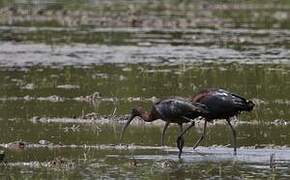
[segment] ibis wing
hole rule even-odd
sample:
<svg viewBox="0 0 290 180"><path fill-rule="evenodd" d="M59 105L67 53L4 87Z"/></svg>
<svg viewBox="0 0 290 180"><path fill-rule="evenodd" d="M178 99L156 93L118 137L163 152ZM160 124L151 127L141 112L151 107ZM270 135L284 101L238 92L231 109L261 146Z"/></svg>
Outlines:
<svg viewBox="0 0 290 180"><path fill-rule="evenodd" d="M207 106L210 112L212 117L210 118L214 118L221 117L221 118L234 115L241 111L245 110L246 109L248 105L246 99L238 95L234 94L222 89L214 89L210 91L206 91L206 92L199 95L198 94L198 98L193 99L199 103L204 104Z"/></svg>
<svg viewBox="0 0 290 180"><path fill-rule="evenodd" d="M194 105L189 101L185 100L187 99L176 98L174 99L168 99L158 102L160 103L155 104L155 108L164 119L171 119L178 118L183 116L188 117L192 119L198 117L201 112L202 105L201 107L199 107Z"/></svg>

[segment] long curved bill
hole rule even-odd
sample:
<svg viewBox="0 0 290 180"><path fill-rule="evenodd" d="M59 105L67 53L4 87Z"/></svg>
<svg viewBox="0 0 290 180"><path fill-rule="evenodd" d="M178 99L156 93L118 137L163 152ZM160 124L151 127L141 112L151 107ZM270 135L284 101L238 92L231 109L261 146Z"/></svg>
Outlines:
<svg viewBox="0 0 290 180"><path fill-rule="evenodd" d="M124 134L126 129L134 118L136 116L132 115L130 117L124 126L121 133L120 141L122 141L123 137Z"/></svg>

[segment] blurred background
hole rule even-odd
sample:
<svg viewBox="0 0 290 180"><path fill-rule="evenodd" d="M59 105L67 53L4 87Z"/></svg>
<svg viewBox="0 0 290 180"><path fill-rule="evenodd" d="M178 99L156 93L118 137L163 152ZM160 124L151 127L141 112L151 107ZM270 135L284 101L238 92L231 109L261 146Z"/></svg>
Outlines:
<svg viewBox="0 0 290 180"><path fill-rule="evenodd" d="M286 154L289 153L290 118L290 80L290 2L286 0L223 0L219 1L183 0L60 0L0 0L0 141L8 165L3 165L0 169L0 176L7 178L15 177L60 179L67 178L167 178L243 178L289 178L289 159ZM131 149L119 145L120 130L132 108L140 103L149 109L156 99L172 96L188 97L207 87L224 88L254 101L256 106L253 112L242 114L235 126L238 132L238 141L240 156L233 158L229 131L224 121L210 125L207 137L203 144L199 154L190 148L202 132L200 124L186 135L185 162L179 164L175 144L178 129L175 125L171 125L166 135L166 147L160 147L160 138L163 122L158 122L149 125L137 120L128 130L123 143L131 144ZM274 154L282 166L275 169L269 167L270 154Z"/></svg>

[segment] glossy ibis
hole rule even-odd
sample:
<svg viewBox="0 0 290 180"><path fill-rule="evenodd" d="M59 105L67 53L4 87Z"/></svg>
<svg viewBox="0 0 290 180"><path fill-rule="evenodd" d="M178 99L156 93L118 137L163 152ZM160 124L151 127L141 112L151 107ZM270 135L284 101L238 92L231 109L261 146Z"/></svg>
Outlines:
<svg viewBox="0 0 290 180"><path fill-rule="evenodd" d="M198 103L203 104L207 107L208 113L204 114L205 121L203 130L203 134L201 136L195 144L193 148L195 149L204 138L206 133L206 130L207 122L211 122L215 119L226 119L227 122L231 129L233 138L234 151L234 155L236 155L236 132L232 125L230 121L232 117L236 117L243 111L248 111L248 112L252 111L255 105L252 101L246 99L238 95L222 89L205 89L196 95L191 98L191 100L193 104ZM181 134L182 135L188 130L184 130Z"/></svg>
<svg viewBox="0 0 290 180"><path fill-rule="evenodd" d="M166 122L165 126L162 132L161 141L163 145L163 139L165 132L167 128L170 123L177 123L180 128L180 134L177 139L177 146L179 150L178 158L180 158L182 151L184 143L183 134L183 126L182 128L183 123L191 122L190 127L194 126L194 119L199 116L207 114L206 106L199 103L193 103L183 98L176 97L174 98L170 98L162 100L158 102L154 103L151 109L151 112L146 112L142 105L132 109L131 115L130 117L124 126L121 135L121 140L126 129L134 118L138 116L142 118L146 122L151 122L160 119Z"/></svg>

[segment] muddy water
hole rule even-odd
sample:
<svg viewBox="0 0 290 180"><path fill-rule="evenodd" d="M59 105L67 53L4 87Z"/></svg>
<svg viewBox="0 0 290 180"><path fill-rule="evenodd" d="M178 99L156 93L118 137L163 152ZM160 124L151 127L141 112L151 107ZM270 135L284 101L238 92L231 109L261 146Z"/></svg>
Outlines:
<svg viewBox="0 0 290 180"><path fill-rule="evenodd" d="M274 5L270 1L262 5L257 2L223 3L211 3L181 4L177 7L175 1L168 3L153 3L150 7L140 1L134 1L134 5L126 6L126 1L122 2L119 9L114 0L104 4L98 1L89 1L82 6L69 5L64 1L60 3L45 1L39 4L35 1L18 1L14 4L4 1L0 5L1 9L0 28L0 148L5 151L5 160L0 167L0 177L12 178L21 176L27 178L65 178L69 179L90 178L136 178L140 179L201 178L234 178L238 179L251 178L289 178L290 155L290 95L290 73L289 44L290 32L287 25L288 3L283 1ZM182 161L178 160L175 140L179 128L172 124L166 134L165 147L160 147L160 136L164 122L145 123L136 119L128 129L122 143L119 139L121 127L125 122L132 107L141 104L149 109L153 101L169 96L190 96L207 87L221 87L237 93L254 101L256 106L253 112L242 114L234 124L238 134L238 155L234 157L230 139L230 132L224 121L217 121L209 125L207 138L196 150L192 150L192 146L202 132L202 120L186 136L186 143ZM75 22L75 14L82 14L83 20ZM105 15L107 23L100 23ZM125 14L129 8L132 14ZM151 16L146 16L145 9ZM238 12L240 18L234 16ZM121 14L117 20L115 15ZM128 16L133 19L127 21Z"/></svg>
<svg viewBox="0 0 290 180"><path fill-rule="evenodd" d="M289 99L288 95L289 87L287 81L290 77L288 65L267 64L209 63L174 64L169 63L143 64L104 64L100 65L42 66L1 67L1 103L0 110L2 124L1 129L1 143L5 150L9 168L3 166L3 173L16 175L21 173L28 177L34 177L35 170L38 177L55 177L55 170L59 177L142 177L159 177L165 175L169 177L184 176L184 177L239 176L245 177L280 176L287 177L289 162L288 156L289 134ZM136 121L128 130L123 143L136 144L129 147L123 145L118 147L121 127L126 119L131 107L137 104L143 104L149 108L152 102L158 98L174 95L181 96L189 96L206 87L224 87L256 101L257 107L253 113L242 114L239 121L235 123L238 133L238 143L240 147L238 157L233 157L230 146L230 135L225 123L218 123L210 125L207 138L203 144L206 148L198 148L196 152L190 148L201 132L202 122L187 135L184 162L180 163L177 159L177 150L174 146L178 128L172 124L166 136L166 142L167 148L159 148L160 136L163 122L158 122L151 125ZM25 150L16 150L13 145L7 144L19 140L26 141ZM274 153L278 163L278 169L273 171L270 167L270 157ZM94 112L91 117L83 116ZM61 161L55 158L66 158Z"/></svg>

